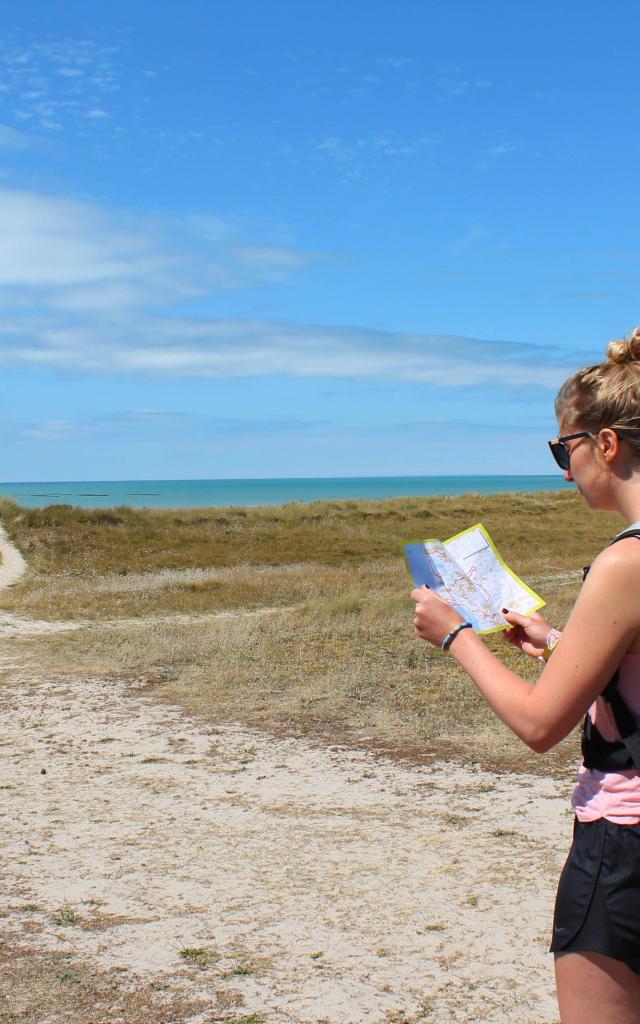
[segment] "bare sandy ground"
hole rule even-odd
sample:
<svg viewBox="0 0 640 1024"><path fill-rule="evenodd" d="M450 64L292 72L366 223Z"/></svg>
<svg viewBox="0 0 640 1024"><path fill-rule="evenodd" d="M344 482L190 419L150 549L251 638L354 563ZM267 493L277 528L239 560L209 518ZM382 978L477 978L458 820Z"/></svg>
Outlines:
<svg viewBox="0 0 640 1024"><path fill-rule="evenodd" d="M25 572L27 567L24 559L21 553L9 542L3 527L0 524L0 587L8 586L18 581Z"/></svg>
<svg viewBox="0 0 640 1024"><path fill-rule="evenodd" d="M482 771L450 765L407 767L344 749L316 749L301 740L278 740L237 727L211 728L122 685L95 679L74 683L27 679L2 641L6 682L0 691L3 724L0 750L2 791L1 861L4 866L2 908L5 933L50 951L66 950L140 984L163 979L206 999L214 1011L223 990L241 1007L226 1018L255 1014L274 1024L375 1024L389 1020L447 1022L556 1022L551 959L546 952L554 884L568 841L567 793L551 781L512 775L496 778ZM201 950L209 965L202 968L180 955L183 949ZM203 1015L191 1023L223 1018Z"/></svg>
<svg viewBox="0 0 640 1024"><path fill-rule="evenodd" d="M153 693L103 679L59 680L43 677L36 661L21 661L12 650L12 637L84 626L80 623L40 623L5 615L0 622L0 860L3 880L0 908L1 937L51 954L67 952L132 988L166 984L208 1007L205 1012L175 1019L177 1024L264 1020L265 1024L382 1024L386 1022L550 1024L557 1021L550 956L546 952L555 882L569 842L568 785L518 774L500 776L450 763L417 768L342 748L325 749L232 726L213 728L153 699ZM16 579L18 564L5 544L0 580ZM65 1024L57 1015L41 1024Z"/></svg>

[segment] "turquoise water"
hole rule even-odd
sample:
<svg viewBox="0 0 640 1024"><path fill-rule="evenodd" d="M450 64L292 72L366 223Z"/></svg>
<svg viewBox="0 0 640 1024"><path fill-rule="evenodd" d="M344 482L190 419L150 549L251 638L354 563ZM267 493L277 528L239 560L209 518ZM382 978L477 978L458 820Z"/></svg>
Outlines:
<svg viewBox="0 0 640 1024"><path fill-rule="evenodd" d="M0 497L9 497L28 507L43 507L53 504L71 504L86 508L99 508L125 506L136 508L177 508L276 505L291 502L309 502L319 500L368 498L375 499L410 496L453 496L470 493L486 494L512 492L556 491L568 488L560 472L549 476L449 476L373 477L264 479L56 482L0 483Z"/></svg>

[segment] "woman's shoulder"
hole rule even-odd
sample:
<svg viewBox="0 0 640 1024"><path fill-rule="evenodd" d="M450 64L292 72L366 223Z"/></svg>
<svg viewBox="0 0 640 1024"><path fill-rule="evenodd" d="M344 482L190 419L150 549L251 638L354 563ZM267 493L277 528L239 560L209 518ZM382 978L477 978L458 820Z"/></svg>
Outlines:
<svg viewBox="0 0 640 1024"><path fill-rule="evenodd" d="M601 551L593 561L588 577L593 583L596 578L608 578L633 579L640 571L640 536L630 536L616 540Z"/></svg>

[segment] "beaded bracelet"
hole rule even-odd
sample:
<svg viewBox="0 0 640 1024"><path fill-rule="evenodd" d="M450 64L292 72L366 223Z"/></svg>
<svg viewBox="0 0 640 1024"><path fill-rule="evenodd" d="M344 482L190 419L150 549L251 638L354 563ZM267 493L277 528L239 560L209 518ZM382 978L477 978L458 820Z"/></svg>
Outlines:
<svg viewBox="0 0 640 1024"><path fill-rule="evenodd" d="M457 626L444 637L441 646L442 651L448 651L453 641L460 631L466 628L473 628L473 623L466 621Z"/></svg>

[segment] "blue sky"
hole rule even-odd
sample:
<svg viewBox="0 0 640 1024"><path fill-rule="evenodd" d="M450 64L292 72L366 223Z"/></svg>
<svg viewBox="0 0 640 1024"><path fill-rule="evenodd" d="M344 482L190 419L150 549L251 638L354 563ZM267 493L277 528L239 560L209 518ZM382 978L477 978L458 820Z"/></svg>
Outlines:
<svg viewBox="0 0 640 1024"><path fill-rule="evenodd" d="M640 29L640 9L634 2L419 2L260 0L51 4L28 1L3 12L0 58L0 355L3 389L1 480L554 472L544 441L554 433L553 395L571 369L601 357L605 343L639 323L638 76L632 43Z"/></svg>

